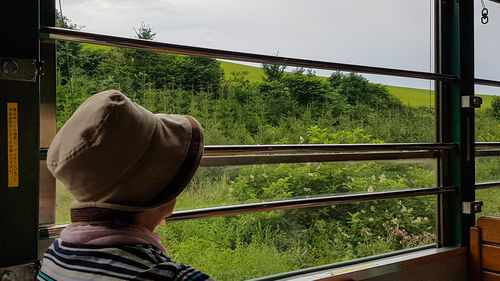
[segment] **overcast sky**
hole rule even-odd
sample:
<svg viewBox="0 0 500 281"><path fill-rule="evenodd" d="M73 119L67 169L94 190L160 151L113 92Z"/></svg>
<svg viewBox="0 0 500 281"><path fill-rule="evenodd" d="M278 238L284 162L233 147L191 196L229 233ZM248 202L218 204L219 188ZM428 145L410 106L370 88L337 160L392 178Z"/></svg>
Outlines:
<svg viewBox="0 0 500 281"><path fill-rule="evenodd" d="M138 27L142 21L150 25L157 34L155 41L272 55L278 52L282 56L422 71L432 71L432 31L433 13L431 1L421 0L265 0L238 1L232 0L151 0L147 1L129 0L62 0L63 14L79 25L84 26L83 31L130 37L134 37L133 27ZM500 4L484 0L489 11L490 21L486 26L480 23L481 5L479 0L475 0L476 77L485 79L500 80L500 55L494 55L500 48ZM365 75L373 82L426 89L430 87L430 82L424 80ZM477 92L500 94L500 90L492 87L478 87ZM318 75L328 76L330 72L316 70Z"/></svg>

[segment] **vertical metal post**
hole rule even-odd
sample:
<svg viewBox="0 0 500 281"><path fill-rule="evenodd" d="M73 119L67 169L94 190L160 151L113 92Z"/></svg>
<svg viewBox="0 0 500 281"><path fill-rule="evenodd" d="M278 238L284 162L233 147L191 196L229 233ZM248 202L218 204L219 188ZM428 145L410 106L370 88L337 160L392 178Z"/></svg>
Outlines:
<svg viewBox="0 0 500 281"><path fill-rule="evenodd" d="M1 79L0 84L0 195L1 200L0 209L0 266L5 266L33 262L37 257L38 233L38 216L39 156L39 78L35 81L17 81ZM38 1L28 0L17 1L0 1L0 26L4 27L0 31L0 57L6 57L39 61L39 5ZM0 71L15 73L15 62L12 68L7 71L0 65Z"/></svg>
<svg viewBox="0 0 500 281"><path fill-rule="evenodd" d="M438 10L439 18L439 47L436 51L438 59L439 72L456 75L459 79L455 82L446 82L438 83L437 90L439 96L439 140L443 142L453 142L459 145L458 151L443 155L440 165L441 181L442 186L459 186L455 194L441 195L439 199L440 246L463 246L468 244L468 228L474 224L474 215L462 214L462 201L474 201L475 166L474 135L474 110L470 108L461 108L461 96L469 96L474 94L474 37L473 0L439 0Z"/></svg>

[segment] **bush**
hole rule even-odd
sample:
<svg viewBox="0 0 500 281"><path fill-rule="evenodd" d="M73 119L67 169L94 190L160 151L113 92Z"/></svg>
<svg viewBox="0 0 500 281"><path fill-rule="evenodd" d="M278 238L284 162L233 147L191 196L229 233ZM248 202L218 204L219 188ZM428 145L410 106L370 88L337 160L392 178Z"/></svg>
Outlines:
<svg viewBox="0 0 500 281"><path fill-rule="evenodd" d="M492 114L497 120L500 120L500 97L496 96L493 100L491 104L491 108Z"/></svg>

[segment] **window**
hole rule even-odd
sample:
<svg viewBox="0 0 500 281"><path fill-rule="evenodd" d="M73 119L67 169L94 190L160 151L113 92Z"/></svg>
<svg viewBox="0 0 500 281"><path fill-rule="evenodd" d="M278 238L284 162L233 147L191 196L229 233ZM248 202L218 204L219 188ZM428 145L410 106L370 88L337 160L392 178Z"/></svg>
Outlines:
<svg viewBox="0 0 500 281"><path fill-rule="evenodd" d="M188 220L184 222L173 222L161 231L168 237L173 256L202 269L222 280L256 277L425 245L459 245L467 242L450 239L452 231L464 233L462 228L446 229L461 206L453 206L447 214L446 206L458 198L468 200L470 184L458 181L465 186L464 193L459 195L456 181L449 171L470 166L455 160L459 145L465 147L467 142L456 138L456 133L465 135L465 124L452 125L461 117L454 105L461 93L450 88L446 81L455 81L457 74L446 65L442 66L444 74L434 73L423 67L394 66L389 62L374 65L399 69L332 63L339 60L311 61L314 57L294 59L284 55L270 56L164 44L156 41L147 42L61 29L42 28L42 33L49 38L61 40L61 49L66 58L59 69L58 108L60 115L66 118L89 93L110 87L119 88L153 111L187 113L199 118L207 133L207 148L202 167L186 192L182 195L172 220ZM174 71L162 81L153 71L168 73L171 69L149 69L166 64L182 67L201 67L220 79L221 84L209 84L215 80L180 80ZM348 71L400 77L429 85L426 91L393 87L388 88L368 82L361 76ZM265 76L259 67L250 68L225 61L216 62L208 57L267 63L270 72L279 76ZM477 170L478 181L488 181L498 165L494 158L478 159L478 167L489 166L484 175ZM281 64L309 67L321 75L324 71L343 70L322 78L300 69L292 73L281 72ZM169 50L180 54L195 53L205 57L191 57L113 47L132 47L160 50ZM414 103L423 107L413 107L393 98L397 94L402 99L413 94L422 98ZM62 186L58 184L58 209L69 203ZM225 72L225 77L217 76L219 67L225 69L249 69L250 74ZM228 276L230 267L250 272L246 275ZM433 106L434 79L438 90L438 104ZM42 229L55 236L60 227ZM140 59L164 63L140 65ZM67 223L68 217L56 217L59 223ZM254 77L253 70L266 78ZM99 47L90 43L115 46ZM434 16L429 7L429 19ZM434 28L430 22L426 30ZM422 4L423 11L430 6Z"/></svg>

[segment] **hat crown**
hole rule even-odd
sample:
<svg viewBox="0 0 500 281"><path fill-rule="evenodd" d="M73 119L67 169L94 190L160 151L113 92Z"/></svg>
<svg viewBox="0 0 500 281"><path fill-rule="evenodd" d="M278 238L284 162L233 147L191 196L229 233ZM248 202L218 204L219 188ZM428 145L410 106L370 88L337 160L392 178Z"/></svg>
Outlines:
<svg viewBox="0 0 500 281"><path fill-rule="evenodd" d="M176 197L185 186L169 186L170 181L175 177L184 162L192 141L197 141L198 152L202 151L203 135L197 140L192 139L193 131L200 123L192 122L188 117L177 115L153 114L135 103L118 91L110 90L93 95L79 107L57 134L48 150L47 165L49 169L69 190L74 196L77 202L71 208L99 207L123 210L139 210L153 207L149 202L167 203L154 198L160 193L167 197L172 194ZM199 163L197 158L196 167L189 167L195 170ZM167 186L172 192L164 192ZM196 157L201 158L201 154L197 152Z"/></svg>

